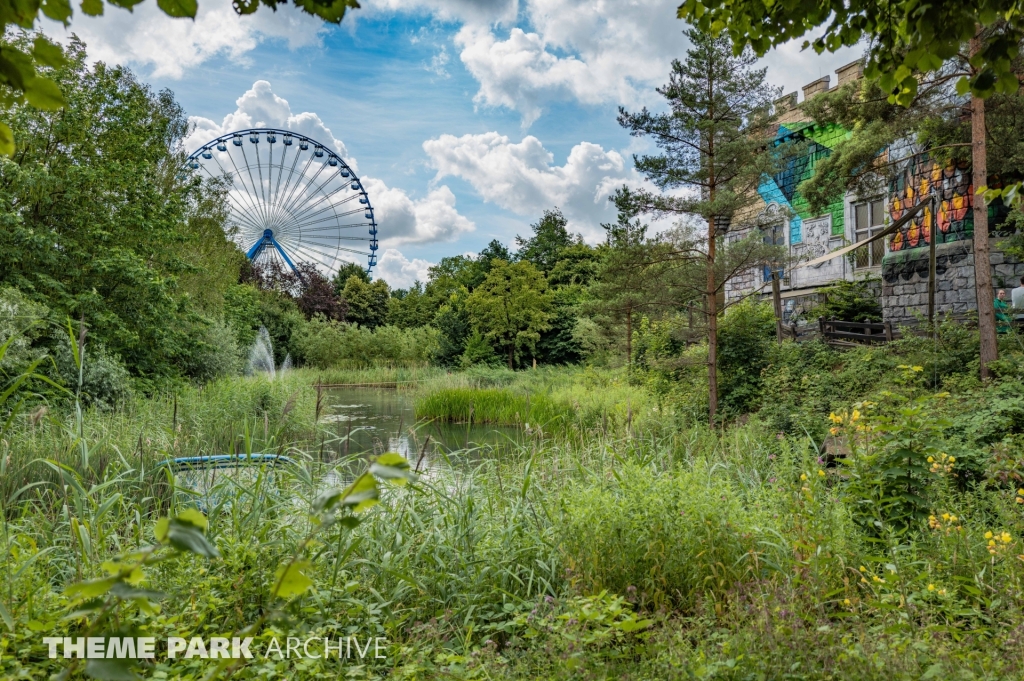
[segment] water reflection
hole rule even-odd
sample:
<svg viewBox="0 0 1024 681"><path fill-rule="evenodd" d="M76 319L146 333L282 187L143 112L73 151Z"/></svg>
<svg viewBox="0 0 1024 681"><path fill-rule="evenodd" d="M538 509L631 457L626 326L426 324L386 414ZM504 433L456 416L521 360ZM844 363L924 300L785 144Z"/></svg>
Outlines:
<svg viewBox="0 0 1024 681"><path fill-rule="evenodd" d="M325 391L326 414L322 418L322 423L333 424L332 429L337 438L331 447L336 455L375 454L392 451L402 454L414 465L418 464L421 472L439 465L449 465L456 461L472 461L487 453L499 452L502 448L523 439L520 428L502 426L457 424L417 421L414 410L414 399L408 394L393 390L380 390L369 388L331 389Z"/></svg>

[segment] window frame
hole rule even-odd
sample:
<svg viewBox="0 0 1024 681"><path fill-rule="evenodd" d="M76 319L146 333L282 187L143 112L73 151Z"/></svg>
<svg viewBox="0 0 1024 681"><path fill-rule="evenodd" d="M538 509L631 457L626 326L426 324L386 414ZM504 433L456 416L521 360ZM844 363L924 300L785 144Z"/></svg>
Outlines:
<svg viewBox="0 0 1024 681"><path fill-rule="evenodd" d="M850 207L851 241L857 243L866 240L882 231L886 228L886 197L884 195L851 202ZM863 248L854 249L852 265L854 270L876 269L881 267L883 259L887 251L886 239L880 239ZM862 228L859 223L859 209L864 209L868 224ZM877 205L879 223L874 223L874 209ZM859 238L863 234L863 239Z"/></svg>

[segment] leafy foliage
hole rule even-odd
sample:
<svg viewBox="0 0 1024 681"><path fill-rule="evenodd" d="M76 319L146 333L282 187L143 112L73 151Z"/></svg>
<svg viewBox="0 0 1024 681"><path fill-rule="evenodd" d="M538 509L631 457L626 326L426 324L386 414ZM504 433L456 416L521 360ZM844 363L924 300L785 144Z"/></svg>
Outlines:
<svg viewBox="0 0 1024 681"><path fill-rule="evenodd" d="M544 275L530 263L523 261L511 264L495 259L485 279L466 300L466 307L475 328L504 351L511 369L517 356L534 351L541 332L549 329L551 298Z"/></svg>
<svg viewBox="0 0 1024 681"><path fill-rule="evenodd" d="M224 203L220 185L183 179L176 171L182 159L180 144L187 130L186 116L168 92L154 93L128 71L99 64L88 68L83 47L74 40L68 49L65 63L52 74L67 100L59 113L43 112L26 105L15 105L9 111L19 143L19 154L0 163L5 190L0 198L0 229L6 245L0 258L0 281L48 307L56 317L85 318L91 335L124 361L134 375L157 381L185 373L192 347L189 336L212 321L202 313L214 307L237 276L240 253L224 236L222 215L203 213L211 202Z"/></svg>

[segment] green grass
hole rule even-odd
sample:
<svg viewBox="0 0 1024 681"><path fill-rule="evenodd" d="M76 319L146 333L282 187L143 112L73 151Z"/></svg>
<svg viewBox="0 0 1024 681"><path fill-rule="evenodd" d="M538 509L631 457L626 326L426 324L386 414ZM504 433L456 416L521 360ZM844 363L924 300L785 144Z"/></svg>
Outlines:
<svg viewBox="0 0 1024 681"><path fill-rule="evenodd" d="M0 599L14 626L0 622L0 678L45 678L63 668L64 660L47 660L41 636L84 636L86 620L68 614L67 584L104 575L104 560L153 543L155 520L201 502L221 558L182 557L149 568L143 586L167 593L162 612L148 615L125 606L122 624L162 636L229 635L269 615L265 636L380 635L390 640L387 659L343 666L316 660L257 659L237 669L232 678L582 679L1019 679L1024 669L1024 645L1018 631L1024 612L1024 519L1012 489L995 486L964 487L938 477L927 493L936 514L955 513L959 529L868 534L854 522L845 472L824 466L808 437L779 437L756 418L723 431L679 426L671 410L612 372L569 370L447 372L385 369L356 372L294 372L277 381L237 378L178 393L176 420L171 396L137 400L118 414L86 413L77 431L74 414L52 414L37 423L20 422L8 436L0 515ZM434 469L411 487L389 487L356 527L316 533L304 569L312 590L286 605L269 597L277 571L313 529L314 501L331 471L345 481L366 464L357 458L326 462L317 455L316 379L342 384L413 380L404 386L432 418L479 421L542 424L520 443L468 456L453 452L451 468ZM247 451L283 447L299 464L276 475L247 480L223 478L209 495L197 501L150 471L154 461L174 454L207 453L236 445ZM155 678L193 679L213 669L207 661L160 661ZM1013 539L990 555L985 534L1006 531Z"/></svg>

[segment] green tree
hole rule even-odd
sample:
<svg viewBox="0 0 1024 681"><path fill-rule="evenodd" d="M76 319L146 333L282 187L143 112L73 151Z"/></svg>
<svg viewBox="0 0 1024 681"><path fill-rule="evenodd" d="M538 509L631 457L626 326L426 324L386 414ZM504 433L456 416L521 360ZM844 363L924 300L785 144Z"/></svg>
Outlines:
<svg viewBox="0 0 1024 681"><path fill-rule="evenodd" d="M970 93L970 108L973 185L978 195L973 203L975 263L989 263L988 213L982 193L988 182L985 99L997 93L1008 95L1017 92L1021 81L1013 63L1024 37L1024 16L1019 0L969 0L963 3L944 0L926 5L913 0L833 0L817 3L766 3L761 0L686 0L678 9L678 16L716 34L726 31L738 51L749 46L760 56L772 48L823 27L823 32L813 41L804 41L804 47L812 47L818 54L854 45L867 37L869 44L865 76L876 82L892 103L909 106L917 97L921 81L934 72L944 72L943 79L956 79L956 90L961 94ZM991 272L987 265L974 270L979 319L981 378L989 377L988 364L998 358ZM999 193L1008 197L1020 198L1019 183Z"/></svg>
<svg viewBox="0 0 1024 681"><path fill-rule="evenodd" d="M392 291L388 311L388 324L407 329L424 326L430 323L437 311L437 307L434 300L426 294L423 284L417 280L409 289L397 289Z"/></svg>
<svg viewBox="0 0 1024 681"><path fill-rule="evenodd" d="M358 276L350 276L342 291L342 298L347 305L346 321L371 329L385 324L389 310L390 290L386 282L380 279L368 284Z"/></svg>
<svg viewBox="0 0 1024 681"><path fill-rule="evenodd" d="M458 366L465 351L467 343L472 331L472 327L469 315L466 309L466 300L467 294L464 290L452 294L447 302L440 306L431 324L439 331L438 345L434 352L432 359L436 364L446 367Z"/></svg>
<svg viewBox="0 0 1024 681"><path fill-rule="evenodd" d="M511 264L496 258L486 278L467 299L466 306L474 327L495 345L503 349L510 369L514 368L515 359L526 351L533 351L542 331L549 328L551 297L544 275L528 261Z"/></svg>
<svg viewBox="0 0 1024 681"><path fill-rule="evenodd" d="M651 138L663 153L634 157L636 168L662 192L621 188L614 198L621 213L696 218L708 224L703 248L697 247L687 238L686 248L673 251L688 263L695 258L701 262L704 282L703 293L709 343L708 364L710 419L713 425L718 402L717 359L717 296L735 270L717 267L719 242L723 235L722 219L728 220L760 201L756 190L763 175L773 170L779 159L779 150L766 151L773 127L771 107L779 92L765 84L765 69L752 68L756 60L749 49L736 57L726 37L715 38L705 31L688 30L686 34L692 45L684 61L673 60L669 83L657 91L666 98L670 111L658 114L645 109L634 115L620 108L619 121L634 136Z"/></svg>
<svg viewBox="0 0 1024 681"><path fill-rule="evenodd" d="M652 263L653 246L646 237L646 227L639 219L631 220L627 214L620 213L617 223L601 225L606 231L606 244L605 253L589 290L589 297L583 308L608 335L620 335L624 343L627 364L632 362L632 339L634 322L639 314L647 314L660 307L670 306L674 298L669 292L664 275L665 265Z"/></svg>
<svg viewBox="0 0 1024 681"><path fill-rule="evenodd" d="M370 275L367 273L366 268L356 263L346 262L339 269L331 279L336 295L340 296L349 278L355 276L367 284L371 282Z"/></svg>
<svg viewBox="0 0 1024 681"><path fill-rule="evenodd" d="M224 295L236 280L243 257L223 232L223 185L182 176L178 170L185 159L180 145L188 129L188 119L169 91L156 93L137 81L130 71L98 64L89 68L83 44L74 39L53 78L63 92L64 108L56 114L18 103L6 109L19 143L18 153L0 164L0 281L47 305L57 317L84 318L91 336L124 362L134 374L156 380L179 375L194 364L190 356L218 313Z"/></svg>
<svg viewBox="0 0 1024 681"><path fill-rule="evenodd" d="M531 225L533 236L525 238L520 236L516 236L516 243L519 249L516 254L517 259L527 261L531 263L547 276L559 262L564 251L582 240L574 239L567 229L567 220L558 208L550 209L546 210L538 223Z"/></svg>

